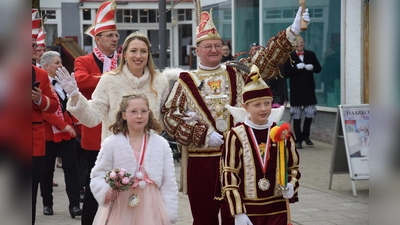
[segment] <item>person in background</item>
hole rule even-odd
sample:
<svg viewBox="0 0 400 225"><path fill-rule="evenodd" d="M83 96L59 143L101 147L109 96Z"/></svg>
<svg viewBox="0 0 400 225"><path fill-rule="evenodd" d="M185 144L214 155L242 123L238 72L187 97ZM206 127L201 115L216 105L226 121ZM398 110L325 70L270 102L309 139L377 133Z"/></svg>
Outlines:
<svg viewBox="0 0 400 225"><path fill-rule="evenodd" d="M197 70L180 73L179 78L175 84L163 108L165 128L169 135L175 138L178 143L182 144L181 179L182 191L188 194L194 225L220 225L218 215L221 210L222 225L234 224L234 219L229 212L228 206L224 203L219 185L220 171L220 159L226 134L234 125L234 120L225 106L227 105L239 107L243 104L241 93L247 73L232 66L220 63L222 58L222 43L221 38L212 20L212 14L204 11L197 17L201 19L196 30L196 53L200 60ZM300 18L309 22L308 9L302 16L300 6L293 24L270 39L266 47L255 52L251 60L246 60L249 67L255 62L260 69L261 76L265 79L271 79L279 74L279 66L286 62L290 52L297 46L297 36L300 32ZM267 55L277 55L278 57L266 58ZM278 52L286 52L286 54L275 54Z"/></svg>
<svg viewBox="0 0 400 225"><path fill-rule="evenodd" d="M66 94L60 85L56 82L55 78L57 69L63 67L59 52L49 51L42 55L40 63L44 69L48 72L48 78L51 82L57 98L60 103L58 109L55 113L45 113L43 114L46 137L46 151L40 184L41 194L43 201L43 215L54 215L53 206L53 189L52 184L54 173L56 157L60 157L63 163L63 167L66 189L69 202L69 211L72 218L83 215L79 203L79 180L77 164L77 159L76 130L74 126L75 119L66 110L66 106L67 98Z"/></svg>
<svg viewBox="0 0 400 225"><path fill-rule="evenodd" d="M37 192L40 180L46 150L45 149L45 129L43 123L43 112L53 113L57 111L59 103L53 94L48 77L47 72L33 65L32 66L32 85L36 82L40 82L39 87L32 87L32 187L32 224L35 224L36 210ZM36 54L36 49L37 45L36 41L40 25L41 19L37 17L38 9L32 9L32 55Z"/></svg>
<svg viewBox="0 0 400 225"><path fill-rule="evenodd" d="M108 224L137 224L166 225L176 223L178 215L178 190L175 175L175 168L173 162L172 152L167 141L157 133L161 133L161 125L150 108L147 96L138 92L132 92L122 96L113 124L108 128L113 134L105 139L91 174L91 189L100 205L93 224L104 224L109 215ZM109 184L105 182L105 174L116 167L122 168L131 174L134 181L133 185L126 191L119 192L111 188ZM109 216L110 201L116 200L111 213ZM139 200L135 203L130 202L130 196Z"/></svg>
<svg viewBox="0 0 400 225"><path fill-rule="evenodd" d="M290 55L291 59L286 62L284 66L285 74L286 78L290 80L290 110L291 118L293 118L293 126L296 139L296 148L301 150L303 140L308 145L313 145L313 142L309 139L312 121L316 114L316 108L317 100L315 92L315 88L314 73L321 73L322 68L314 52L304 49L304 39L300 36L300 41L295 51L291 52ZM305 117L303 125L303 129L301 129L301 125L302 109L305 113Z"/></svg>
<svg viewBox="0 0 400 225"><path fill-rule="evenodd" d="M233 57L230 43L229 41L225 44L223 44L222 49L222 58L221 63L225 63L224 62L233 60Z"/></svg>
<svg viewBox="0 0 400 225"><path fill-rule="evenodd" d="M274 97L273 96L272 108L278 108L281 106L287 107L286 106L288 102L288 92L287 87L283 66L280 66L280 70L281 74L274 79L266 80L267 85L269 85L270 89L271 90Z"/></svg>
<svg viewBox="0 0 400 225"><path fill-rule="evenodd" d="M226 202L229 206L231 216L235 218L235 225L260 225L264 224L287 225L287 218L286 199L293 203L298 201L298 196L299 180L301 176L299 169L299 155L295 147L295 142L292 134L285 135L288 163L287 167L289 171L283 171L288 173L287 189L282 189L279 182L280 168L278 141L274 141L270 136L276 128L277 124L273 120L271 113L273 96L271 90L262 79L257 68L254 64L246 81L242 95L243 106L249 114L244 121L230 130L227 136L221 162L222 162L222 187Z"/></svg>
<svg viewBox="0 0 400 225"><path fill-rule="evenodd" d="M35 59L36 66L41 67L40 62L42 56L46 51L46 45L45 41L46 33L43 26L39 29L39 31L37 39L37 45L36 52L34 56L34 61Z"/></svg>

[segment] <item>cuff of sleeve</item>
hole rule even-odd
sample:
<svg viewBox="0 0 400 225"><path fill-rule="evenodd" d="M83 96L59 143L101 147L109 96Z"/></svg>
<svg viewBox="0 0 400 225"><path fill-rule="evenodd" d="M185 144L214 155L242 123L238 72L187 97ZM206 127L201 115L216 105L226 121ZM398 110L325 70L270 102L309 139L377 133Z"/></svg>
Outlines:
<svg viewBox="0 0 400 225"><path fill-rule="evenodd" d="M299 38L298 35L294 35L291 30L292 25L291 27L290 25L286 30L286 36L289 41L293 47L296 47L297 46L299 42Z"/></svg>

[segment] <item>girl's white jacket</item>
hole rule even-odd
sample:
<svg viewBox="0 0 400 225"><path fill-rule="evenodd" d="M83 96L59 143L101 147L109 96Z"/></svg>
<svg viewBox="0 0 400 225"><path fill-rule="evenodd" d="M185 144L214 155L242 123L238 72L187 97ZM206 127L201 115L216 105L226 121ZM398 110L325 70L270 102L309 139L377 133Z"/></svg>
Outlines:
<svg viewBox="0 0 400 225"><path fill-rule="evenodd" d="M157 185L161 192L163 200L172 223L177 222L178 212L178 189L175 174L175 170L172 153L168 143L164 138L157 134L151 132L147 142L147 146L143 163L144 168L149 178ZM91 180L90 184L91 190L98 203L103 206L105 206L105 199L106 193L110 187L105 181L106 172L116 167L124 168L133 176L136 170L137 162L132 149L127 138L121 133L110 136L103 141L102 145L95 164L91 172Z"/></svg>

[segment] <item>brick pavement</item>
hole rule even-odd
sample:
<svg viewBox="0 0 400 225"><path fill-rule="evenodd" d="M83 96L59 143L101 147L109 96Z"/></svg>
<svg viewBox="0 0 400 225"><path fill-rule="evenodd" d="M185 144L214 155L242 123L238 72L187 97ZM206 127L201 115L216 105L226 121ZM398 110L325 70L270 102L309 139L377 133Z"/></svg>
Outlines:
<svg viewBox="0 0 400 225"><path fill-rule="evenodd" d="M302 174L300 181L299 197L301 201L291 205L292 219L293 225L355 225L368 224L369 214L369 184L368 180L356 181L357 197L353 196L349 174L333 174L332 189L328 189L330 175L329 174L332 146L318 141L313 141L315 146L303 146L304 148L299 150L300 156L300 170ZM53 216L44 216L42 212L42 207L40 194L38 195L37 214L36 225L52 224L59 225L80 225L80 217L71 218L68 211L68 201L65 192L65 188L62 169L56 168L55 179L60 185L54 188L54 204L53 208L55 213ZM192 220L187 196L179 192L179 217L177 225L187 225L191 224ZM175 162L176 168L176 176L179 181L180 163Z"/></svg>

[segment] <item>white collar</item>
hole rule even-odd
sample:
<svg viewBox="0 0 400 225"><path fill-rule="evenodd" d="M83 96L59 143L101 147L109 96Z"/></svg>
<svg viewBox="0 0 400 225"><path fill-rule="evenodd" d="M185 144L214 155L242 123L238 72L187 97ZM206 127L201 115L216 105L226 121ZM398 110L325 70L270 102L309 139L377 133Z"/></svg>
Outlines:
<svg viewBox="0 0 400 225"><path fill-rule="evenodd" d="M247 116L245 119L244 124L245 124L250 127L254 129L261 130L267 129L268 127L272 126L273 122L273 119L271 115L270 115L266 124L260 125L254 123L248 118L251 116Z"/></svg>
<svg viewBox="0 0 400 225"><path fill-rule="evenodd" d="M205 66L200 63L199 64L199 68L205 70L215 70L221 66L219 65L218 65L215 67L209 67Z"/></svg>

